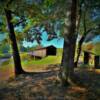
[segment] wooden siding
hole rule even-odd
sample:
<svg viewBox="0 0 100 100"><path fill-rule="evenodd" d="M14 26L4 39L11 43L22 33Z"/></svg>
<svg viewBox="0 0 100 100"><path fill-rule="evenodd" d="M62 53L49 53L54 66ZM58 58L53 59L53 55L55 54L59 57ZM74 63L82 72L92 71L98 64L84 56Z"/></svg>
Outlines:
<svg viewBox="0 0 100 100"><path fill-rule="evenodd" d="M45 57L46 55L46 49L41 49L39 50L33 51L33 56L41 57Z"/></svg>

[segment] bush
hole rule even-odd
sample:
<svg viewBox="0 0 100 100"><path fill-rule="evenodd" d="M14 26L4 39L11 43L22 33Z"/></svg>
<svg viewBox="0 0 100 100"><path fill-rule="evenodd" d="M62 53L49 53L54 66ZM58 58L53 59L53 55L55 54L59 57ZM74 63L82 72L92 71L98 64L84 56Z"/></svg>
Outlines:
<svg viewBox="0 0 100 100"><path fill-rule="evenodd" d="M0 48L0 53L8 53L10 49L9 45L5 44L5 45L2 44Z"/></svg>
<svg viewBox="0 0 100 100"><path fill-rule="evenodd" d="M31 59L30 55L27 53L20 53L21 59L22 61L29 60Z"/></svg>

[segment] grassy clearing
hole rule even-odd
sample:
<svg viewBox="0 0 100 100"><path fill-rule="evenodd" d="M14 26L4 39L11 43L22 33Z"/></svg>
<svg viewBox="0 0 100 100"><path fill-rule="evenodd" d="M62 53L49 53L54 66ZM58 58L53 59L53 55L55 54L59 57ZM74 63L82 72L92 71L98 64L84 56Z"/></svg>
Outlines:
<svg viewBox="0 0 100 100"><path fill-rule="evenodd" d="M33 58L29 55L26 53L22 53L20 54L21 58L22 65L24 70L27 71L31 72L35 71L39 71L46 68L47 65L52 64L57 64L61 62L61 59L62 49L58 49L57 51L57 55L55 56L49 56L39 60L34 60L34 58ZM14 65L12 57L11 59L10 59L7 61L2 63L2 65L0 65L0 80L5 79L6 79L10 76L14 75Z"/></svg>
<svg viewBox="0 0 100 100"><path fill-rule="evenodd" d="M57 49L57 55L55 56L48 56L42 59L38 60L34 60L34 56L33 58L31 57L26 53L21 54L21 57L22 63L24 66L29 65L29 66L32 65L43 65L54 64L62 62L61 61L62 49Z"/></svg>
<svg viewBox="0 0 100 100"><path fill-rule="evenodd" d="M22 54L21 56L23 69L26 70L31 71L44 69L46 68L44 67L50 64L56 64L61 63L61 61L62 49L58 49L57 51L57 55L55 56L48 56L42 59L37 60L33 60L35 59L26 54Z"/></svg>
<svg viewBox="0 0 100 100"><path fill-rule="evenodd" d="M34 65L44 65L53 64L60 63L61 59L61 56L54 56L56 57L52 56L49 56L42 59L34 61L36 60L32 59L31 61L27 60L22 62L22 64L27 65L33 64Z"/></svg>

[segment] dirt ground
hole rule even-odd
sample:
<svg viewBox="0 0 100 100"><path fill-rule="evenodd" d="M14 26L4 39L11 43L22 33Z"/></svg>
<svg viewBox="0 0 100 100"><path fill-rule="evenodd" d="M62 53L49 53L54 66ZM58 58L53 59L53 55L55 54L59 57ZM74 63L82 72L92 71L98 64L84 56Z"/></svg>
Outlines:
<svg viewBox="0 0 100 100"><path fill-rule="evenodd" d="M75 74L79 77L76 78L76 85L67 87L62 87L61 83L58 81L57 76L58 70L58 66L56 65L51 65L51 67L49 66L44 70L40 72L34 73L27 73L23 75L18 76L17 78L10 78L9 80L0 82L0 100L100 100L100 73L97 69L97 71L94 70L80 69L75 70Z"/></svg>

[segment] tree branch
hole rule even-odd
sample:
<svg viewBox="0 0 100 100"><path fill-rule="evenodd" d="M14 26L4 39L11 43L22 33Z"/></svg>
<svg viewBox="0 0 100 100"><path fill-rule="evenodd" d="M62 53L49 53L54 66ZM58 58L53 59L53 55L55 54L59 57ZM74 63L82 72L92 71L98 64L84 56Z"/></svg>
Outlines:
<svg viewBox="0 0 100 100"><path fill-rule="evenodd" d="M24 22L25 21L27 20L25 19L24 19L20 21L13 26L15 27Z"/></svg>
<svg viewBox="0 0 100 100"><path fill-rule="evenodd" d="M9 6L12 2L13 1L15 0L9 0L6 6L9 7Z"/></svg>

